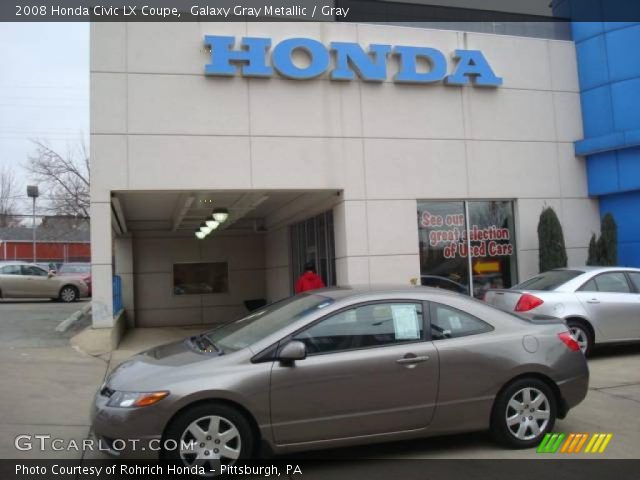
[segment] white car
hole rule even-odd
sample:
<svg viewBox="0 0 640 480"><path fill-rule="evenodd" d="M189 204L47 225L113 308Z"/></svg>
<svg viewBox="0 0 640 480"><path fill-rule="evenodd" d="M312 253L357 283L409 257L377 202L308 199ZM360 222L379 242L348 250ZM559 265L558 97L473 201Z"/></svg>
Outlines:
<svg viewBox="0 0 640 480"><path fill-rule="evenodd" d="M82 279L70 276L56 276L53 272L49 272L36 264L15 262L0 263L0 298L49 298L66 302L73 302L80 298L88 296L88 286Z"/></svg>
<svg viewBox="0 0 640 480"><path fill-rule="evenodd" d="M619 267L577 267L551 270L535 276L509 289L492 289L487 291L484 298L487 303L504 310L524 314L528 316L536 315L557 317L565 320L584 353L588 354L594 344L619 342L640 340L640 269Z"/></svg>

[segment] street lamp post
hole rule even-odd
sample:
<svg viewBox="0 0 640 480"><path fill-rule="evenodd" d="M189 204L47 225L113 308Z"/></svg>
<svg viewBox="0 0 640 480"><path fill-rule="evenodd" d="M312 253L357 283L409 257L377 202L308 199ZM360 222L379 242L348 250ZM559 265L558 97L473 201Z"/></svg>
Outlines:
<svg viewBox="0 0 640 480"><path fill-rule="evenodd" d="M32 226L33 260L34 264L37 260L36 255L36 221L35 217L36 199L39 195L39 190L37 185L27 186L27 195L33 200L32 221Z"/></svg>

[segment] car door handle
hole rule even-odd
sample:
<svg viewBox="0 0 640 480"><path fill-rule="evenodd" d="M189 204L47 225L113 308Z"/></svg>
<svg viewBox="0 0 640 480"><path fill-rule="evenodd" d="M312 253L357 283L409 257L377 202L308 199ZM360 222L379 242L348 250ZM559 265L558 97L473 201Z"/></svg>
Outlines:
<svg viewBox="0 0 640 480"><path fill-rule="evenodd" d="M597 299L591 299L586 301L588 302L586 303L593 304L598 304L601 302Z"/></svg>
<svg viewBox="0 0 640 480"><path fill-rule="evenodd" d="M429 360L429 356L413 356L409 357L404 357L396 360L396 363L403 365L411 365L424 362L428 360Z"/></svg>

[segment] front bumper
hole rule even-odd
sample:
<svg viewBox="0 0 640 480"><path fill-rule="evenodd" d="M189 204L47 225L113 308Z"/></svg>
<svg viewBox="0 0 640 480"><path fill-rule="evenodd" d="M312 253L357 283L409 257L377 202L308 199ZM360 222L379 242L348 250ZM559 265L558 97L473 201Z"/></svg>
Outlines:
<svg viewBox="0 0 640 480"><path fill-rule="evenodd" d="M115 458L130 459L158 459L162 443L162 430L166 423L164 415L156 405L138 408L119 408L106 406L109 399L98 391L95 397L91 415L92 431L101 451Z"/></svg>

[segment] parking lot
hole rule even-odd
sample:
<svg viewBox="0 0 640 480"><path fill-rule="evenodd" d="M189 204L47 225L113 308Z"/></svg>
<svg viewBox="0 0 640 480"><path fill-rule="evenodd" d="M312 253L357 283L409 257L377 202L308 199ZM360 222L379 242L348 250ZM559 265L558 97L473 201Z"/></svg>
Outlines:
<svg viewBox="0 0 640 480"><path fill-rule="evenodd" d="M14 438L20 434L45 434L80 441L89 435L89 410L93 395L111 366L109 357L94 357L69 346L69 339L78 329L60 335L54 328L70 314L82 307L83 303L65 304L48 301L36 302L0 301L0 387L3 393L0 397L0 458L80 458L79 452L19 452L14 447ZM637 427L640 414L640 344L599 349L589 361L591 373L589 393L585 401L569 413L567 418L556 423L555 431L567 433L612 432L614 436L605 453L598 456L609 458L640 458L640 432ZM313 458L421 458L429 459L454 458L484 459L489 458L534 458L535 450L506 450L495 444L486 432L313 453L306 456ZM185 335L188 330L172 329L136 330L112 356L114 365L139 349ZM587 454L579 458L590 458Z"/></svg>

